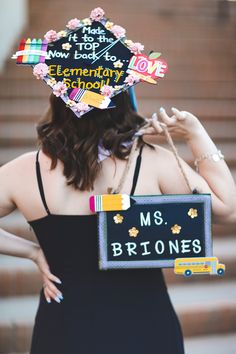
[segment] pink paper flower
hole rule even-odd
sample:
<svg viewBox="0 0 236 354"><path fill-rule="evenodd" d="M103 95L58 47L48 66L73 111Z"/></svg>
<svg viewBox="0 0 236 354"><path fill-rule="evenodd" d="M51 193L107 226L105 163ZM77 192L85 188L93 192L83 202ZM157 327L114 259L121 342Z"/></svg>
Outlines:
<svg viewBox="0 0 236 354"><path fill-rule="evenodd" d="M80 20L76 18L73 18L75 19L71 19L67 24L66 27L70 29L71 30L73 30L79 27L80 23Z"/></svg>
<svg viewBox="0 0 236 354"><path fill-rule="evenodd" d="M117 38L121 38L125 36L126 30L122 27L118 25L114 25L111 29L111 31L115 36Z"/></svg>
<svg viewBox="0 0 236 354"><path fill-rule="evenodd" d="M53 87L53 94L58 97L59 97L67 92L67 88L66 84L61 81L57 82Z"/></svg>
<svg viewBox="0 0 236 354"><path fill-rule="evenodd" d="M49 43L55 41L60 37L56 31L52 30L48 31L44 36L44 37Z"/></svg>
<svg viewBox="0 0 236 354"><path fill-rule="evenodd" d="M100 91L103 96L111 97L114 92L115 91L113 87L108 85L104 85L101 89Z"/></svg>
<svg viewBox="0 0 236 354"><path fill-rule="evenodd" d="M73 110L76 112L78 112L82 115L83 114L89 110L89 105L83 102L80 102L78 103L73 106Z"/></svg>
<svg viewBox="0 0 236 354"><path fill-rule="evenodd" d="M138 42L134 42L136 43L132 43L129 47L132 53L133 52L135 54L139 54L144 50L144 46L140 43Z"/></svg>
<svg viewBox="0 0 236 354"><path fill-rule="evenodd" d="M90 16L91 20L95 21L99 21L104 17L105 13L103 9L99 7L98 7L93 10L91 12Z"/></svg>
<svg viewBox="0 0 236 354"><path fill-rule="evenodd" d="M33 75L36 76L37 79L42 79L48 74L49 70L49 68L47 64L43 63L40 63L35 65L33 71Z"/></svg>
<svg viewBox="0 0 236 354"><path fill-rule="evenodd" d="M128 75L124 81L124 83L129 84L127 85L132 86L136 83L140 81L139 77L133 74L129 74L131 75Z"/></svg>

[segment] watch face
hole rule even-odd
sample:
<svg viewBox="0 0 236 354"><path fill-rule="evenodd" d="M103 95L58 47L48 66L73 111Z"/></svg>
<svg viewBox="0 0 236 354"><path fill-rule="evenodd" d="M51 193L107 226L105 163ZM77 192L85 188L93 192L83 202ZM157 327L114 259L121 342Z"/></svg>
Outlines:
<svg viewBox="0 0 236 354"><path fill-rule="evenodd" d="M74 88L89 90L99 93L102 87L106 85L114 87L123 85L126 78L129 74L126 72L133 53L121 42L121 38L116 38L111 31L107 30L105 26L100 22L95 21L90 25L86 25L70 33L53 43L49 43L47 52L49 58L44 61L49 66L49 77L59 81L63 81L67 86L69 95Z"/></svg>

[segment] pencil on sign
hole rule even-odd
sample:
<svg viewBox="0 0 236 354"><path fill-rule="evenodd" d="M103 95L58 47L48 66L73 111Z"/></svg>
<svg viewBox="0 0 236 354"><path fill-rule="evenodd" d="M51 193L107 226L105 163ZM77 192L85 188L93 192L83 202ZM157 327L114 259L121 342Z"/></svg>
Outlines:
<svg viewBox="0 0 236 354"><path fill-rule="evenodd" d="M90 209L92 212L107 211L126 210L130 208L130 196L126 194L109 194L105 195L99 195L91 196L89 200L90 205Z"/></svg>

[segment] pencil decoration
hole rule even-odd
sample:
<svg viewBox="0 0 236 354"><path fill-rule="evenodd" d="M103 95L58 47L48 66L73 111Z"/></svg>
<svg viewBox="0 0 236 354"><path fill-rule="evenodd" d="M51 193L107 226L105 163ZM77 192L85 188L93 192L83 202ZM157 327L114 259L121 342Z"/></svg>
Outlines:
<svg viewBox="0 0 236 354"><path fill-rule="evenodd" d="M130 196L126 194L109 194L105 195L99 195L91 196L89 200L90 206L90 210L93 212L108 211L125 210L129 209L131 205L130 200Z"/></svg>

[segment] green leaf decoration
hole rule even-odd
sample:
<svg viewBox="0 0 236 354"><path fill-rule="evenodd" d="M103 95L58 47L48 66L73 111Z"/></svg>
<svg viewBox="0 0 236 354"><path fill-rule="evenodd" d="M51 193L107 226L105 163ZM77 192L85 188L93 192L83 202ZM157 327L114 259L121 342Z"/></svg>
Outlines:
<svg viewBox="0 0 236 354"><path fill-rule="evenodd" d="M157 52L152 52L149 56L150 59L156 59L160 57L161 55L161 53Z"/></svg>

